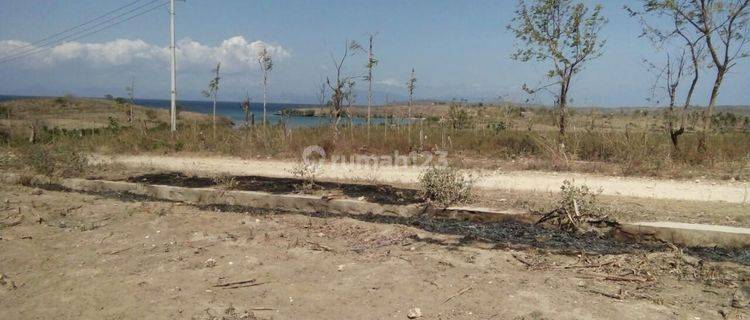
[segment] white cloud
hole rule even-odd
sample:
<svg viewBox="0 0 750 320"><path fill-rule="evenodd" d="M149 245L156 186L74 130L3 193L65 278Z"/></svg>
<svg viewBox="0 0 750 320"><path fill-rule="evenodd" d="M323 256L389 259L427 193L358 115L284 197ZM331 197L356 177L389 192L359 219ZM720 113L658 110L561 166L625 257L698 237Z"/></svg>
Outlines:
<svg viewBox="0 0 750 320"><path fill-rule="evenodd" d="M404 84L400 81L396 79L390 78L382 80L376 82L382 85L393 87L397 87L399 88L404 87Z"/></svg>
<svg viewBox="0 0 750 320"><path fill-rule="evenodd" d="M90 43L70 42L58 45L34 55L16 60L18 65L43 67L78 62L85 62L95 67L119 66L136 65L146 63L155 63L161 65L168 65L170 57L169 47L162 47L147 43L142 40L118 39L112 41L100 43ZM290 56L289 51L279 45L270 44L259 40L250 42L240 35L225 40L215 47L205 45L188 38L180 40L177 45L177 54L178 68L184 70L207 68L220 61L225 72L240 72L258 68L256 57L258 52L265 46L275 60L281 60ZM24 52L32 52L38 49L26 42L15 40L0 41L0 57L12 56Z"/></svg>

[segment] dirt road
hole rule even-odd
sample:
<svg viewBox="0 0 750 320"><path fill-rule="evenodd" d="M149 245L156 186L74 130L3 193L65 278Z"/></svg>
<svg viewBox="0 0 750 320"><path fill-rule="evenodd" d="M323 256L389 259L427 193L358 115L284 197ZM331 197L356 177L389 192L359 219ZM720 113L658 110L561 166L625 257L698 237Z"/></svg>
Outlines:
<svg viewBox="0 0 750 320"><path fill-rule="evenodd" d="M589 243L567 242L564 237L509 227L483 229L496 235L492 243L481 244L458 229L430 224L398 221L357 220L347 217L311 216L262 212L221 212L181 204L106 197L2 185L0 193L0 285L0 319L408 319L407 314L419 307L423 319L620 319L742 319L748 310L730 307L737 287L750 274L747 266L665 249L609 248L598 238ZM467 227L464 231L477 231L477 227Z"/></svg>
<svg viewBox="0 0 750 320"><path fill-rule="evenodd" d="M600 189L604 195L639 197L644 198L700 201L721 201L732 203L746 204L750 202L750 184L741 182L697 181L680 181L600 176L565 172L555 173L525 171L519 172L506 172L478 170L470 173L477 178L477 187L488 190L513 190L543 192L557 192L563 180L573 180L579 184L585 184L594 190ZM98 163L114 162L133 167L149 167L161 170L168 170L209 173L213 174L254 175L277 177L292 177L291 171L298 163L287 161L265 160L252 160L224 157L194 157L137 155L135 156L93 156L93 162ZM325 164L318 175L319 179L408 184L416 183L423 167L403 167L385 166L377 167L352 164Z"/></svg>

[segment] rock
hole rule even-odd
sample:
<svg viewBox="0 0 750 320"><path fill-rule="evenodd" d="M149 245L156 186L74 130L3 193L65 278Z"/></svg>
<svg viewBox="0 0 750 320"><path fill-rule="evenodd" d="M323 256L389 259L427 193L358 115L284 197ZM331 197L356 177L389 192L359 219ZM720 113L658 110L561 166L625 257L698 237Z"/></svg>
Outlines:
<svg viewBox="0 0 750 320"><path fill-rule="evenodd" d="M747 308L750 304L750 286L746 285L737 289L733 295L731 306L735 308Z"/></svg>
<svg viewBox="0 0 750 320"><path fill-rule="evenodd" d="M413 308L409 310L407 314L407 318L412 319L416 319L422 317L422 313L420 308Z"/></svg>
<svg viewBox="0 0 750 320"><path fill-rule="evenodd" d="M700 265L702 261L700 260L702 259L697 258L687 255L681 255L681 259L686 263L692 266L696 267Z"/></svg>
<svg viewBox="0 0 750 320"><path fill-rule="evenodd" d="M216 260L212 258L208 258L204 263L204 266L208 268L211 268L216 266Z"/></svg>

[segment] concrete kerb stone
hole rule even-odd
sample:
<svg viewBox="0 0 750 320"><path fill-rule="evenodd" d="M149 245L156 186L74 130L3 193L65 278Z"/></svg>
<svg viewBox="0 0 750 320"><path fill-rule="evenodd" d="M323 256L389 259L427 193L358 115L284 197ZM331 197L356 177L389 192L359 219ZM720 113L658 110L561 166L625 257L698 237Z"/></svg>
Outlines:
<svg viewBox="0 0 750 320"><path fill-rule="evenodd" d="M235 205L259 208L309 213L322 212L346 215L372 214L411 217L424 213L441 218L467 220L477 222L495 222L513 220L531 224L538 218L526 212L500 211L487 208L461 207L451 207L446 209L430 208L426 210L420 205L387 205L352 199L326 199L317 196L290 194L275 194L253 191L224 190L208 188L191 188L163 185L150 185L119 181L76 179L75 178L55 180L41 176L25 177L14 174L4 174L0 179L7 184L18 184L28 180L31 184L57 184L71 190L85 192L114 192L127 193L165 200L204 205ZM686 246L742 248L750 246L750 229L719 226L660 222L640 222L638 223L621 223L621 231L637 238L654 238Z"/></svg>

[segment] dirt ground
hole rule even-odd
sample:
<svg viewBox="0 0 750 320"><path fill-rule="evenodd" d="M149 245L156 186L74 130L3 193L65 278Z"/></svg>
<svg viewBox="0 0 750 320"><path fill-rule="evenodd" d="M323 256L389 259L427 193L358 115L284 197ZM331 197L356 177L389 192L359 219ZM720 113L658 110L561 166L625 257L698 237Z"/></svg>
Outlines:
<svg viewBox="0 0 750 320"><path fill-rule="evenodd" d="M750 253L745 251L729 253L619 243L593 238L576 238L516 225L478 225L370 217L312 216L234 208L237 212L116 196L72 193L0 185L0 311L1 319L407 319L410 311L424 319L749 319L750 308L744 307L741 287L750 285Z"/></svg>

